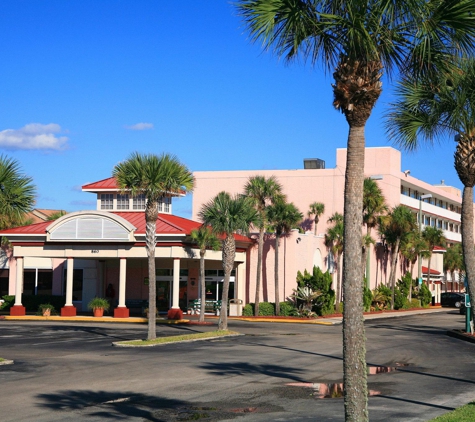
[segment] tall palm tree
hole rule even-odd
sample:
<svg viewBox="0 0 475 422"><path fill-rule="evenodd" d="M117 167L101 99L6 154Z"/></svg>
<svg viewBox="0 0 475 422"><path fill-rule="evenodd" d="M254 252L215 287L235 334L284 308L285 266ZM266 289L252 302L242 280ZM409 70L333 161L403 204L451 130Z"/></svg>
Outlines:
<svg viewBox="0 0 475 422"><path fill-rule="evenodd" d="M364 172L365 125L382 90L382 72L396 75L413 72L417 75L423 74L438 66L448 66L452 61L447 58L450 53L469 53L474 50L475 24L472 17L475 13L475 3L470 0L441 1L437 0L388 1L378 0L238 0L237 7L247 26L253 41L261 41L265 49L273 49L276 54L289 60L301 58L310 60L313 64L320 63L327 69L333 71L334 106L344 114L349 126L345 187L345 243L343 284L345 299L343 326L343 348L345 395L345 418L349 421L364 421L368 419L361 269L361 250L362 200Z"/></svg>
<svg viewBox="0 0 475 422"><path fill-rule="evenodd" d="M156 222L158 218L158 205L161 198L186 193L192 191L194 186L194 179L190 170L178 160L176 156L165 153L159 156L152 154L141 154L135 151L124 161L116 165L113 170L113 175L120 190L128 192L133 196L144 194L146 201L145 215L146 227L146 249L148 258L149 302L148 339L156 339L156 282L155 259L156 233Z"/></svg>
<svg viewBox="0 0 475 422"><path fill-rule="evenodd" d="M275 203L267 208L267 218L269 222L273 227L275 231L275 266L274 270L275 286L275 303L276 315L280 315L279 276L279 247L280 239L291 231L303 219L303 215L293 203L287 203L282 200Z"/></svg>
<svg viewBox="0 0 475 422"><path fill-rule="evenodd" d="M409 231L406 236L402 239L400 246L400 253L408 263L409 261L410 269L409 271L412 279L414 267L416 263L419 258L428 258L428 245L422 237L421 232L417 229ZM409 294L408 299L411 300L412 298L412 284L409 290Z"/></svg>
<svg viewBox="0 0 475 422"><path fill-rule="evenodd" d="M325 205L319 202L315 202L311 204L310 203L308 212L307 214L309 218L310 217L314 214L314 235L317 235L317 227L319 220L320 216L324 213L325 209Z"/></svg>
<svg viewBox="0 0 475 422"><path fill-rule="evenodd" d="M431 257L432 259L433 250L435 246L445 246L445 238L442 230L431 226L426 226L422 232L422 236L427 244L428 248L428 266L427 283L428 287L430 283Z"/></svg>
<svg viewBox="0 0 475 422"><path fill-rule="evenodd" d="M200 251L200 278L199 282L200 290L200 311L199 322L204 322L205 318L206 291L205 270L205 255L207 249L218 250L220 247L221 243L217 237L209 227L203 225L196 229L192 230L191 235L191 240L196 243Z"/></svg>
<svg viewBox="0 0 475 422"><path fill-rule="evenodd" d="M443 73L417 81L410 77L406 77L399 85L396 92L398 100L392 104L388 114L387 129L389 134L394 136L396 143L409 150L415 150L421 142L432 143L445 139L450 139L455 136L457 147L454 155L456 171L464 186L462 204L461 224L462 228L462 245L471 300L475 300L475 256L473 232L474 223L473 210L473 188L475 184L475 58L459 60L454 60L458 67L449 77Z"/></svg>
<svg viewBox="0 0 475 422"><path fill-rule="evenodd" d="M335 212L328 220L328 222L333 224L327 229L325 236L325 244L330 250L334 260L336 263L336 300L337 310L339 310L339 305L341 298L341 256L344 249L344 219L342 214ZM361 236L360 241L361 243ZM345 301L346 303L346 296Z"/></svg>
<svg viewBox="0 0 475 422"><path fill-rule="evenodd" d="M455 274L458 270L459 274L464 267L463 262L463 253L462 249L461 244L457 243L448 248L445 253L443 259L443 266L444 272L451 274L452 286L452 292L453 288L455 279ZM446 292L447 290L447 283L446 281Z"/></svg>
<svg viewBox="0 0 475 422"><path fill-rule="evenodd" d="M391 247L391 261L389 281L392 290L391 301L391 309L394 310L394 296L396 276L396 271L397 259L399 252L400 244L409 233L417 228L417 223L414 215L410 209L403 205L398 205L391 210L387 219L379 219L385 222L380 228L380 233Z"/></svg>
<svg viewBox="0 0 475 422"><path fill-rule="evenodd" d="M369 272L370 268L369 263L369 256L368 251L370 244L374 243L374 239L372 239L371 234L372 229L376 227L378 223L378 217L388 212L388 207L385 201L385 198L378 184L371 178L369 177L364 179L363 192L363 223L366 227L366 240L363 241L363 251L362 255L363 275L364 273L364 267L366 266L367 287L370 288L370 276Z"/></svg>
<svg viewBox="0 0 475 422"><path fill-rule="evenodd" d="M224 273L224 279L222 295L222 304L221 311L218 323L218 330L227 330L227 306L230 276L234 265L236 246L234 234L239 233L243 234L248 232L250 226L259 224L259 215L253 206L249 198L241 195L231 196L229 193L222 191L207 203L203 205L198 215L203 224L211 226L214 233L224 237L222 244L222 261Z"/></svg>
<svg viewBox="0 0 475 422"><path fill-rule="evenodd" d="M5 229L23 224L25 214L31 210L35 203L36 188L31 177L22 174L19 163L15 160L1 154L0 159L0 229Z"/></svg>
<svg viewBox="0 0 475 422"><path fill-rule="evenodd" d="M258 175L256 176L250 177L244 188L245 194L252 202L260 217L259 229L258 248L257 270L256 277L255 308L255 316L259 316L259 308L261 284L263 247L264 243L264 236L266 221L266 206L273 203L283 197L281 184L277 181L276 177L272 176L268 178Z"/></svg>

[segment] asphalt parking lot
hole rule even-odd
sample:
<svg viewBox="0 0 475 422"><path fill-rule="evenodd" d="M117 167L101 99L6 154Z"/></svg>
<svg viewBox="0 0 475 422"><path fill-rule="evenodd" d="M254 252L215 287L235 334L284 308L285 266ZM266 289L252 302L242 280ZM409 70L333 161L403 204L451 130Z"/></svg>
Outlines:
<svg viewBox="0 0 475 422"><path fill-rule="evenodd" d="M14 365L0 366L1 421L138 420L159 421L199 420L208 421L344 421L342 398L318 399L314 386L318 383L337 383L342 381L341 326L306 325L233 321L230 328L246 335L236 337L136 349L117 348L111 345L113 341L146 337L147 325L80 323L0 321L0 357L16 361ZM475 399L475 345L446 336L447 329L463 328L464 319L455 310L445 310L441 313L366 321L367 361L370 366L392 368L390 372L367 376L369 389L379 393L369 399L370 421L426 421ZM158 336L213 330L216 326L157 326Z"/></svg>

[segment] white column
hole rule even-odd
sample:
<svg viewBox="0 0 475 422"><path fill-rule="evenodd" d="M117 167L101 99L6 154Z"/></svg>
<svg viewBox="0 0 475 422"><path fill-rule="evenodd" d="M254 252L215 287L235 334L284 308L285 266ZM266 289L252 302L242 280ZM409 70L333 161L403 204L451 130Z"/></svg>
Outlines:
<svg viewBox="0 0 475 422"><path fill-rule="evenodd" d="M119 300L118 307L125 307L126 284L126 258L120 258L120 266L119 287Z"/></svg>
<svg viewBox="0 0 475 422"><path fill-rule="evenodd" d="M172 309L178 309L179 307L179 290L180 268L180 259L178 258L174 258L173 267L173 277L172 298Z"/></svg>
<svg viewBox="0 0 475 422"><path fill-rule="evenodd" d="M24 266L23 257L17 257L16 260L16 275L15 296L15 301L14 306L22 306L21 297L22 297L23 285L23 268Z"/></svg>
<svg viewBox="0 0 475 422"><path fill-rule="evenodd" d="M65 306L73 306L72 300L73 296L73 279L74 259L72 258L68 258L67 261L67 270L66 291L66 301Z"/></svg>

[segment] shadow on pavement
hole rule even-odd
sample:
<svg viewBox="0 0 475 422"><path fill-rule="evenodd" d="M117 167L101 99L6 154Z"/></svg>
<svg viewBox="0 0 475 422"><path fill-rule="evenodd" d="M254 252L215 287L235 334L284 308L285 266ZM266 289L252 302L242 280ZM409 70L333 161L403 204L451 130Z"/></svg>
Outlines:
<svg viewBox="0 0 475 422"><path fill-rule="evenodd" d="M288 379L294 381L298 381L303 382L308 380L300 378L299 374L306 374L308 371L294 368L268 364L260 365L255 365L245 362L228 362L226 363L207 363L200 366L200 368L204 369L210 372L211 374L219 376L230 376L254 374L262 374L271 377Z"/></svg>
<svg viewBox="0 0 475 422"><path fill-rule="evenodd" d="M170 420L170 411L177 408L184 407L190 407L189 403L180 400L163 398L144 394L138 394L133 392L101 391L84 390L78 391L70 390L59 393L52 393L40 394L36 397L40 400L39 406L57 411L77 411L81 410L86 411L88 416L100 417L106 419L111 419L115 420L136 417L144 418L145 420L157 422ZM162 412L166 414L161 415Z"/></svg>

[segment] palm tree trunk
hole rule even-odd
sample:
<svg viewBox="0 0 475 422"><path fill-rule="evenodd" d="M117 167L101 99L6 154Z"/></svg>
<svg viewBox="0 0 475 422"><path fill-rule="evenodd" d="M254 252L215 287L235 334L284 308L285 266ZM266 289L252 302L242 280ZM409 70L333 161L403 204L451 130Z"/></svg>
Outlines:
<svg viewBox="0 0 475 422"><path fill-rule="evenodd" d="M395 286L396 272L397 258L399 250L400 238L397 238L391 258L391 266L390 275L389 279L391 287L391 310L394 310L394 306Z"/></svg>
<svg viewBox="0 0 475 422"><path fill-rule="evenodd" d="M475 304L475 255L473 229L474 222L473 207L473 187L465 186L463 192L461 221L462 235L462 246L465 264L465 270L470 298L470 303Z"/></svg>
<svg viewBox="0 0 475 422"><path fill-rule="evenodd" d="M363 298L363 284L361 278L361 236L363 201L364 165L364 153L365 147L364 126L370 112L366 117L357 113L350 115L351 111L345 113L350 127L349 131L345 179L344 206L344 240L343 263L343 294L344 300L343 323L343 356L345 421L362 422L368 420L367 397L367 380Z"/></svg>
<svg viewBox="0 0 475 422"><path fill-rule="evenodd" d="M233 234L228 234L223 242L223 249L222 254L224 275L224 279L221 303L221 308L220 315L218 323L218 330L227 330L227 309L230 275L233 268L234 261L235 257L235 242Z"/></svg>
<svg viewBox="0 0 475 422"><path fill-rule="evenodd" d="M206 251L204 250L200 250L200 288L201 292L200 297L200 311L199 322L204 322L205 320L205 312L206 298L206 294L205 269L205 261L204 259Z"/></svg>
<svg viewBox="0 0 475 422"><path fill-rule="evenodd" d="M156 282L155 259L156 231L156 221L158 217L158 210L157 203L149 200L146 205L145 215L146 219L146 248L148 259L149 296L148 336L148 340L156 339Z"/></svg>
<svg viewBox="0 0 475 422"><path fill-rule="evenodd" d="M341 285L342 287L342 282L341 259L341 255L338 255L337 260L337 288L336 296L337 298L337 312L340 312L340 307L339 305L342 299L342 290Z"/></svg>
<svg viewBox="0 0 475 422"><path fill-rule="evenodd" d="M258 251L257 269L256 280L255 304L255 316L259 316L259 308L260 296L261 284L262 262L263 249L264 239L264 227L259 228Z"/></svg>
<svg viewBox="0 0 475 422"><path fill-rule="evenodd" d="M275 243L275 266L274 270L275 280L275 312L277 316L280 315L280 307L279 286L279 246L280 236L276 234Z"/></svg>

